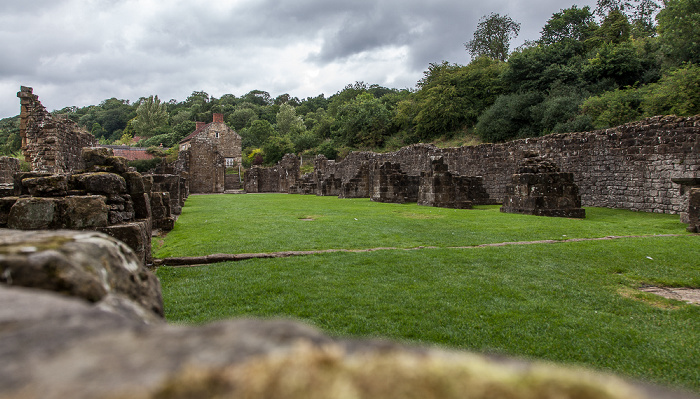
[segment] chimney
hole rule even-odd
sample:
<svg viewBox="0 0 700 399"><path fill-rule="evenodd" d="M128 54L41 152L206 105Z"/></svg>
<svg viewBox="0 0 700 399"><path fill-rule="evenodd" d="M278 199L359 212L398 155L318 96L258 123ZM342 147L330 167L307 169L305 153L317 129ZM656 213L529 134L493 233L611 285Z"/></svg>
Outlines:
<svg viewBox="0 0 700 399"><path fill-rule="evenodd" d="M196 121L196 126L195 131L200 129L204 127L206 124L206 122L202 122Z"/></svg>
<svg viewBox="0 0 700 399"><path fill-rule="evenodd" d="M213 116L213 123L224 123L224 115L221 113L214 113Z"/></svg>

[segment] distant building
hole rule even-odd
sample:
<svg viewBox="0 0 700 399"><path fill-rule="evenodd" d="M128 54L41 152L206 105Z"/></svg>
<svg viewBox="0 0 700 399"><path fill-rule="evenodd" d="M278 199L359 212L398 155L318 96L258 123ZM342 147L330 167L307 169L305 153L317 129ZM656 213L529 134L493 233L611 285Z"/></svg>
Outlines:
<svg viewBox="0 0 700 399"><path fill-rule="evenodd" d="M242 141L240 136L224 122L223 114L214 113L212 123L197 122L195 131L186 137L179 143L180 157L185 159L185 169L189 174L190 193L212 193L225 192L225 182L226 168L237 168L242 160Z"/></svg>

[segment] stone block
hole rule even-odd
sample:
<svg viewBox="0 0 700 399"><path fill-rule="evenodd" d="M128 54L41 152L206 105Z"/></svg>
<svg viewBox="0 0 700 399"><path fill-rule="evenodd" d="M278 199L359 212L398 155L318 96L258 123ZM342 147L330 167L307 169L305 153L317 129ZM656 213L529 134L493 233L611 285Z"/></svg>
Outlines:
<svg viewBox="0 0 700 399"><path fill-rule="evenodd" d="M104 172L96 172L92 173L87 173L72 175L71 182L76 189L84 190L90 194L103 194L109 196L127 193L127 188L125 179L117 174Z"/></svg>
<svg viewBox="0 0 700 399"><path fill-rule="evenodd" d="M22 185L27 188L27 190L31 196L38 197L58 197L67 195L68 185L66 175L53 175L49 176L26 178L22 180Z"/></svg>
<svg viewBox="0 0 700 399"><path fill-rule="evenodd" d="M142 264L147 265L152 262L151 247L151 235L152 233L150 220L140 220L131 222L97 228L97 230L117 239L124 243L131 249Z"/></svg>
<svg viewBox="0 0 700 399"><path fill-rule="evenodd" d="M67 197L60 204L61 216L58 222L60 228L81 230L82 229L89 229L107 226L109 221L109 207L106 205L104 196L91 195L93 196L75 196Z"/></svg>
<svg viewBox="0 0 700 399"><path fill-rule="evenodd" d="M63 200L58 198L19 198L12 207L9 214L7 224L10 229L31 230L36 230L57 228L60 214L59 205Z"/></svg>

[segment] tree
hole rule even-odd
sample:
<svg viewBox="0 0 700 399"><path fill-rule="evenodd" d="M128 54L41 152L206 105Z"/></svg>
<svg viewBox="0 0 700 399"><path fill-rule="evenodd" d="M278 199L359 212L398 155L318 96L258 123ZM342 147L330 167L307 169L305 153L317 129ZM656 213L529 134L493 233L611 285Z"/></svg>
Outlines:
<svg viewBox="0 0 700 399"><path fill-rule="evenodd" d="M599 29L596 30L593 40L602 43L608 43L619 44L630 40L632 30L632 26L629 22L628 18L621 10L613 10L604 19Z"/></svg>
<svg viewBox="0 0 700 399"><path fill-rule="evenodd" d="M262 148L264 155L265 159L265 163L269 165L273 165L280 161L286 153L294 153L294 146L288 137L270 137L265 143Z"/></svg>
<svg viewBox="0 0 700 399"><path fill-rule="evenodd" d="M133 120L132 125L135 130L139 135L148 137L152 136L157 128L167 125L168 121L168 113L165 106L156 95L143 100L137 109L136 113L137 115L135 120Z"/></svg>
<svg viewBox="0 0 700 399"><path fill-rule="evenodd" d="M520 23L516 22L507 15L502 16L496 13L492 13L481 18L474 35L473 39L465 44L467 49L473 58L477 58L481 56L486 56L497 60L504 61L508 58L510 41L516 37L520 30Z"/></svg>
<svg viewBox="0 0 700 399"><path fill-rule="evenodd" d="M537 106L542 102L543 98L542 94L537 92L527 92L525 93L512 94L499 96L494 105L489 108L479 117L479 121L475 128L476 133L484 140L488 142L497 142L504 141L516 138L533 137L539 136L541 132L537 124L538 120L535 111Z"/></svg>
<svg viewBox="0 0 700 399"><path fill-rule="evenodd" d="M301 117L296 115L295 108L287 103L282 103L276 116L277 125L277 129L280 135L289 135L294 136L306 130L304 123Z"/></svg>
<svg viewBox="0 0 700 399"><path fill-rule="evenodd" d="M267 120L256 120L252 122L250 127L241 131L240 134L242 136L244 148L251 147L258 147L262 146L264 142L268 140L268 138L274 135L274 131L272 126Z"/></svg>
<svg viewBox="0 0 700 399"><path fill-rule="evenodd" d="M244 128L249 127L252 122L258 118L257 113L252 108L244 107L237 108L234 112L230 114L227 120L231 127L238 131Z"/></svg>
<svg viewBox="0 0 700 399"><path fill-rule="evenodd" d="M665 115L675 114L681 116L690 116L700 114L700 67L694 64L688 64L663 77L658 83L647 86L644 91L644 97L642 101L642 107L646 116Z"/></svg>
<svg viewBox="0 0 700 399"><path fill-rule="evenodd" d="M599 17L603 19L607 17L612 13L618 13L624 15L627 20L631 22L630 26L633 28L634 37L644 37L651 36L655 33L655 29L653 19L654 15L661 7L653 0L635 0L631 1L615 0L598 0L595 12Z"/></svg>
<svg viewBox="0 0 700 399"><path fill-rule="evenodd" d="M584 41L589 38L598 27L595 23L593 14L588 6L579 9L575 5L568 9L564 9L559 12L552 15L542 30L539 42L544 45L549 45L567 40Z"/></svg>
<svg viewBox="0 0 700 399"><path fill-rule="evenodd" d="M638 89L632 88L609 91L597 96L590 97L584 101L581 108L583 113L592 119L594 127L599 129L617 126L638 119L642 116L641 109L642 96Z"/></svg>
<svg viewBox="0 0 700 399"><path fill-rule="evenodd" d="M476 122L479 115L487 108L493 104L499 94L503 93L503 84L501 76L506 64L486 57L481 57L471 62L468 66L462 66L445 62L441 64L430 64L429 70L424 73L424 77L417 85L421 88L415 95L419 110L414 119L416 139L425 140L441 136L447 136L463 128L473 126ZM400 110L405 111L406 107Z"/></svg>
<svg viewBox="0 0 700 399"><path fill-rule="evenodd" d="M662 51L667 59L667 63L674 65L679 65L684 62L700 63L700 18L700 0L665 0L666 7L659 13L657 18L659 23L658 29L662 46Z"/></svg>
<svg viewBox="0 0 700 399"><path fill-rule="evenodd" d="M361 93L351 101L340 106L337 112L336 126L332 134L339 144L354 147L377 147L382 145L386 136L390 125L390 114L385 105L383 104L370 93Z"/></svg>

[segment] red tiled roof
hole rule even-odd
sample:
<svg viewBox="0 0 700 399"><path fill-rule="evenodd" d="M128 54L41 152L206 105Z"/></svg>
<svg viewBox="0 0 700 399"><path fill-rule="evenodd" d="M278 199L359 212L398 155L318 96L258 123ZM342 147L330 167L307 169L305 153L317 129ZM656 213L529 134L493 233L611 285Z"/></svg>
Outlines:
<svg viewBox="0 0 700 399"><path fill-rule="evenodd" d="M210 124L204 124L199 128L197 129L192 133L180 141L180 143L184 143L189 141L196 135L204 130Z"/></svg>
<svg viewBox="0 0 700 399"><path fill-rule="evenodd" d="M111 148L115 156L125 157L128 161L141 160L147 160L152 159L155 157L147 152L147 148L141 147L134 147L119 145L102 145L98 147Z"/></svg>

